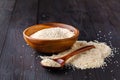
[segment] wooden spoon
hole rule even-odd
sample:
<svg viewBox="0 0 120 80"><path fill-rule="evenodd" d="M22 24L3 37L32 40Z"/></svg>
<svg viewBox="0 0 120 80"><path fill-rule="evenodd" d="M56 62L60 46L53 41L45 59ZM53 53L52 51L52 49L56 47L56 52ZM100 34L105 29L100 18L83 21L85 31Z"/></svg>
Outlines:
<svg viewBox="0 0 120 80"><path fill-rule="evenodd" d="M93 48L95 48L95 46L93 45L89 45L84 47L83 47L76 50L64 56L59 58L52 59L48 58L50 59L43 59L41 62L41 65L45 68L49 68L49 69L53 68L51 69L56 68L60 68L64 66L66 61L71 57L77 54L84 52ZM44 64L44 61L47 60L48 60L47 63L52 61L53 63L49 65ZM53 67L54 62L55 64Z"/></svg>

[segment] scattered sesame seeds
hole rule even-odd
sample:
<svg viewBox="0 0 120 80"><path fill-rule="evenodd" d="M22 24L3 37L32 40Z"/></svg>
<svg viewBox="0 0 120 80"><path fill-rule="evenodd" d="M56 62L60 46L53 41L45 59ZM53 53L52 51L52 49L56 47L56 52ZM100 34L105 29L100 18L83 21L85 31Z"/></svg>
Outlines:
<svg viewBox="0 0 120 80"><path fill-rule="evenodd" d="M119 54L119 52L115 53L118 54Z"/></svg>
<svg viewBox="0 0 120 80"><path fill-rule="evenodd" d="M113 70L109 71L112 72L113 72Z"/></svg>
<svg viewBox="0 0 120 80"><path fill-rule="evenodd" d="M89 73L89 75L92 75L92 73Z"/></svg>
<svg viewBox="0 0 120 80"><path fill-rule="evenodd" d="M36 71L38 71L38 68L36 68Z"/></svg>
<svg viewBox="0 0 120 80"><path fill-rule="evenodd" d="M23 58L23 56L20 56L20 58Z"/></svg>
<svg viewBox="0 0 120 80"><path fill-rule="evenodd" d="M33 51L33 54L37 53L35 52L37 51Z"/></svg>
<svg viewBox="0 0 120 80"><path fill-rule="evenodd" d="M25 47L25 45L22 45L22 47Z"/></svg>
<svg viewBox="0 0 120 80"><path fill-rule="evenodd" d="M97 34L98 37L100 34Z"/></svg>
<svg viewBox="0 0 120 80"><path fill-rule="evenodd" d="M110 36L111 34L109 31L108 35Z"/></svg>
<svg viewBox="0 0 120 80"><path fill-rule="evenodd" d="M104 71L106 70L102 69L103 72L106 72Z"/></svg>
<svg viewBox="0 0 120 80"><path fill-rule="evenodd" d="M109 38L112 39L112 37Z"/></svg>
<svg viewBox="0 0 120 80"><path fill-rule="evenodd" d="M100 38L102 38L101 36Z"/></svg>
<svg viewBox="0 0 120 80"><path fill-rule="evenodd" d="M119 67L119 65L116 66Z"/></svg>
<svg viewBox="0 0 120 80"><path fill-rule="evenodd" d="M111 34L113 32L108 32Z"/></svg>
<svg viewBox="0 0 120 80"><path fill-rule="evenodd" d="M38 57L34 58L37 59L38 59Z"/></svg>
<svg viewBox="0 0 120 80"><path fill-rule="evenodd" d="M31 54L31 58L33 56L35 56Z"/></svg>
<svg viewBox="0 0 120 80"><path fill-rule="evenodd" d="M74 67L72 67L73 71L75 71L77 69Z"/></svg>
<svg viewBox="0 0 120 80"><path fill-rule="evenodd" d="M65 75L67 75L67 72L65 72Z"/></svg>
<svg viewBox="0 0 120 80"><path fill-rule="evenodd" d="M117 63L118 63L118 61L114 61Z"/></svg>
<svg viewBox="0 0 120 80"><path fill-rule="evenodd" d="M106 37L106 35L103 35L103 37Z"/></svg>
<svg viewBox="0 0 120 80"><path fill-rule="evenodd" d="M96 38L99 39L101 38Z"/></svg>
<svg viewBox="0 0 120 80"><path fill-rule="evenodd" d="M98 32L101 33L101 31Z"/></svg>
<svg viewBox="0 0 120 80"><path fill-rule="evenodd" d="M84 76L85 79L89 77L85 76Z"/></svg>
<svg viewBox="0 0 120 80"><path fill-rule="evenodd" d="M30 68L33 68L33 66L30 66Z"/></svg>
<svg viewBox="0 0 120 80"><path fill-rule="evenodd" d="M104 42L104 39L106 43L107 42L112 49L112 51L111 55L107 58L106 59L107 62L111 64L116 63L116 66L119 67L120 65L118 63L120 62L117 61L113 61L115 62L111 63L112 59L110 58L115 56L115 54L119 54L118 50L120 49L120 48L117 48L113 47L112 43L114 43L110 40L112 39L111 33L113 32L108 32L108 34L104 35L106 34L99 34L103 31L99 31L99 33L97 33L97 40L103 40ZM101 67L103 72L105 71L105 66L107 66L106 62L104 65L104 66ZM110 70L110 72L114 72L114 70ZM71 68L72 67L68 67L70 70ZM74 69L72 68L74 71L75 69L74 67ZM113 79L116 80L116 78ZM37 56L36 59L38 58ZM65 74L67 74L66 72Z"/></svg>
<svg viewBox="0 0 120 80"><path fill-rule="evenodd" d="M116 80L116 78L112 79L115 80Z"/></svg>

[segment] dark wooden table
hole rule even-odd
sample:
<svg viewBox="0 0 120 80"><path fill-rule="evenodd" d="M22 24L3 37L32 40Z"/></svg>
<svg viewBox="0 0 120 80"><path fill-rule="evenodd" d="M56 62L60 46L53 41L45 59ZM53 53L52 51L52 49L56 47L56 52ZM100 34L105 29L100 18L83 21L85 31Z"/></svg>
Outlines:
<svg viewBox="0 0 120 80"><path fill-rule="evenodd" d="M120 56L119 51L120 53L119 47L120 49L120 0L0 0L0 80L120 80ZM80 70L66 69L59 71L49 71L40 66L39 61L40 63L39 53L36 52L26 45L22 35L23 30L29 26L36 24L42 23L46 23L44 22L60 22L72 25L79 29L81 33L79 37L79 40L88 40L86 41L94 40L103 41L105 42L112 47L114 47L114 57L111 57L107 63L107 67L95 69Z"/></svg>

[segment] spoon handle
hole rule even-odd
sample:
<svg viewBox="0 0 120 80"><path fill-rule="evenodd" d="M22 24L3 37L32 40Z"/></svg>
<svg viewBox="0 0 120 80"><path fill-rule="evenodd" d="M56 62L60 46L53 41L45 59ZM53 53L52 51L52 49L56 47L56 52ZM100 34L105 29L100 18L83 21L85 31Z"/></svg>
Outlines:
<svg viewBox="0 0 120 80"><path fill-rule="evenodd" d="M89 45L78 49L74 51L69 54L66 55L60 58L63 59L65 61L71 57L79 53L80 53L84 52L93 48L95 48L95 46L93 45Z"/></svg>

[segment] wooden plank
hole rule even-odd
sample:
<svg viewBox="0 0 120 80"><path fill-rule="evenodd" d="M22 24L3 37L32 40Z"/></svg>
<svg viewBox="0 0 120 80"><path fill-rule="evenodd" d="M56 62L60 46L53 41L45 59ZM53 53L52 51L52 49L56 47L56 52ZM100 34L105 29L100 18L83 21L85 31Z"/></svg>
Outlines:
<svg viewBox="0 0 120 80"><path fill-rule="evenodd" d="M85 14L87 13L86 4L85 6L85 1L83 0L73 0L67 1L69 0L59 1L51 1L51 2L47 0L41 0L39 5L39 17L38 21L39 23L50 22L60 22L72 25L79 29L81 32L79 39L81 40L85 39L83 40L94 40L96 36L96 34L92 26L93 26L93 25L90 20L89 15ZM60 72L62 73L56 72L48 71L50 72L43 71L43 70L41 67L39 72L39 69L36 73L36 75L40 75L36 77L37 79L37 80L41 79L46 80L64 80L62 79L69 80L76 80L83 79L87 78L96 79L96 74L94 70L89 70L91 71L85 70L78 70L74 71L70 69L71 70L63 71L66 73ZM39 68L39 64L38 64L35 66ZM93 75L95 76L93 76L89 75L89 73ZM44 6L45 3L48 6Z"/></svg>
<svg viewBox="0 0 120 80"><path fill-rule="evenodd" d="M65 7L67 7L69 3L70 2L72 1L67 2L67 4L64 2L66 2L65 0L59 1L51 0L53 1L45 0L40 0L39 3L39 12L38 19L38 23L51 22L61 22L69 24L71 23L70 20L70 14L66 14L65 11L66 10ZM72 78L72 74L70 70L54 71L48 71L46 70L42 67L40 67L39 62L41 60L38 59L37 63L36 61L36 70L38 67L38 71L36 71L36 80L71 80ZM48 6L43 6L46 5ZM67 72L64 72L65 71Z"/></svg>
<svg viewBox="0 0 120 80"><path fill-rule="evenodd" d="M16 0L16 4L12 16L8 30L8 35L7 33L5 44L3 48L0 60L0 80L112 80L116 79L119 80L120 68L115 65L113 60L111 63L108 64L108 65L104 70L100 68L101 69L97 69L77 70L67 69L56 71L50 71L45 69L41 66L40 65L40 58L38 58L39 54L40 53L35 53L31 48L27 46L23 39L22 32L22 31L30 25L37 24L35 23L54 22L61 22L72 25L79 29L81 32L81 36L80 34L79 40L88 40L88 41L96 39L99 36L96 36L99 31L103 32L98 34L100 34L100 36L106 35L109 33L107 32L112 32L112 37L114 37L115 38L111 40L114 45L112 46L116 47L120 47L119 40L120 38L118 37L119 35L119 9L118 9L119 0L117 0L118 3L116 3L112 0L105 0L107 1L101 0L50 0L52 1L46 0ZM119 59L120 55L118 55L113 59L120 61ZM101 41L104 41L103 37L102 39L98 39ZM112 73L111 70L115 70ZM114 11L116 12L111 12ZM5 18L4 21L6 20Z"/></svg>
<svg viewBox="0 0 120 80"><path fill-rule="evenodd" d="M0 56L1 54L2 48L4 44L6 35L8 28L9 23L12 12L14 8L15 0L9 0L11 1L7 0L0 0L0 38L1 36L0 43Z"/></svg>
<svg viewBox="0 0 120 80"><path fill-rule="evenodd" d="M37 0L17 0L16 3L15 8L13 12L9 27L7 36L5 44L3 48L0 60L0 80L34 80L35 76L35 71L34 73L35 67L34 68L35 55L33 54L33 50L27 46L23 39L22 33L24 29L31 25L36 24L37 20L36 18L37 10Z"/></svg>
<svg viewBox="0 0 120 80"><path fill-rule="evenodd" d="M109 21L111 24L111 26L112 24L117 32L117 34L120 34L120 30L119 25L120 27L119 21L120 23L120 16L119 18L120 14L120 8L119 10L120 6L120 4L119 6L120 2L118 0L114 1L110 0L112 1L108 1L104 3L108 6L105 8L108 8L107 12L109 13Z"/></svg>
<svg viewBox="0 0 120 80"><path fill-rule="evenodd" d="M89 16L91 16L91 20L93 23L95 28L97 29L95 30L97 34L99 31L102 31L101 36L104 35L108 35L109 32L113 32L112 33L111 37L116 37L111 40L113 41L113 45L117 47L120 46L120 45L118 45L114 44L115 41L117 43L119 41L119 37L117 37L120 33L116 29L118 26L118 19L116 19L116 17L113 13L109 7L106 3L110 3L110 1L106 2L106 1L99 0L101 1L97 0L95 4L95 1L90 1L92 2L88 1L87 2L88 6ZM112 23L116 21L117 21L117 25L111 24L112 21ZM101 42L103 40L104 41L106 40L101 39ZM93 5L90 4L93 3ZM107 41L106 41L107 43L109 42Z"/></svg>
<svg viewBox="0 0 120 80"><path fill-rule="evenodd" d="M86 0L86 3L88 11L89 14L88 14L91 18L91 22L93 23L96 33L97 33L100 35L97 37L101 38L100 37L102 38L97 40L102 41L108 43L110 46L110 42L113 46L114 47L119 48L120 46L119 42L120 38L118 36L120 35L118 30L115 29L119 27L113 24L110 23L116 21L117 21L116 23L118 24L118 20L114 14L113 10L111 10L111 9L107 4L107 3L111 3L114 1L110 0L112 1L96 0L91 0L93 1ZM98 79L103 80L111 80L115 79L118 80L120 77L118 76L113 76L115 75L119 75L120 71L120 69L118 69L117 64L113 62L118 61L120 60L117 55L118 54L114 53L115 55L115 56L111 63L108 63L108 65L104 70L104 71L103 73L100 69L96 70L95 69L96 75L97 77L98 75ZM111 32L111 35L109 35L109 32ZM113 6L114 5L110 5L112 8ZM118 8L119 7L115 6L114 7ZM111 36L112 38L112 39L110 38ZM105 35L106 37L103 36ZM115 72L110 72L113 71ZM112 16L112 20L111 18ZM100 30L100 33L99 32Z"/></svg>
<svg viewBox="0 0 120 80"><path fill-rule="evenodd" d="M81 34L79 38L81 40L92 40L98 39L100 42L101 41L107 42L109 45L108 41L105 41L104 38L100 39L97 38L99 38L101 36L106 35L108 40L109 40L110 35L109 37L108 34L110 32L112 32L111 38L115 36L115 38L111 40L114 47L120 47L120 45L116 43L119 43L119 39L117 32L118 34L118 30L114 29L115 25L110 24L115 20L109 19L109 15L111 18L112 16L115 17L113 14L111 9L109 9L107 4L105 3L112 3L112 0L111 1L95 0L82 0L60 1L52 1L50 2L46 0L44 1L40 1L39 12L39 17L38 21L39 23L50 22L61 22L73 25L78 28L81 32ZM62 76L58 76L58 74L54 75L54 77L53 79L49 73L45 74L43 71L41 75L47 76L42 78L45 79L49 80L48 79L48 77L53 80L58 78L59 79L63 79L63 77L68 78L66 79L71 78L68 80L77 80L81 79L100 80L112 80L115 78L114 75L118 75L119 73L118 71L113 73L111 73L111 70L113 70L113 67L117 69L116 65L112 66L109 62L108 67L107 66L104 70L100 68L101 69L84 70L82 71L80 70L68 72L66 73L69 74L69 77L64 75ZM42 79L40 75L37 79ZM40 71L36 73L39 75L40 73ZM119 60L116 56L115 58L119 61ZM48 6L44 6L45 3ZM99 33L99 31L102 31L102 33ZM96 34L100 34L100 36L96 36L98 35ZM117 21L116 23L119 25L119 24ZM40 66L38 65L37 65L38 67ZM118 77L117 77L118 79L120 78ZM114 61L113 59L113 61L112 64ZM110 21L111 20L111 23Z"/></svg>
<svg viewBox="0 0 120 80"><path fill-rule="evenodd" d="M79 36L82 36L78 39L84 40L83 39L87 40L94 39L96 39L91 36L91 39L89 35L94 35L95 37L95 35L94 31L91 31L94 33L86 33L88 29L85 28L89 28L90 27L86 27L82 25L90 26L89 25L90 23L91 25L90 21L88 24L88 25L85 22L88 22L89 20L90 19L86 19L86 18L90 17L83 13L87 13L86 9L85 11L84 1L82 0L78 1L76 0L72 0L68 2L67 0L65 1L52 1L50 2L46 0L44 1L40 1L41 5L40 3L39 10L39 21L38 21L39 23L50 22L60 22L72 25L79 29L81 31L81 35ZM92 24L91 26L91 30L93 30L92 26ZM47 6L44 6L44 4L47 4ZM83 19L84 20L86 20L84 23Z"/></svg>

